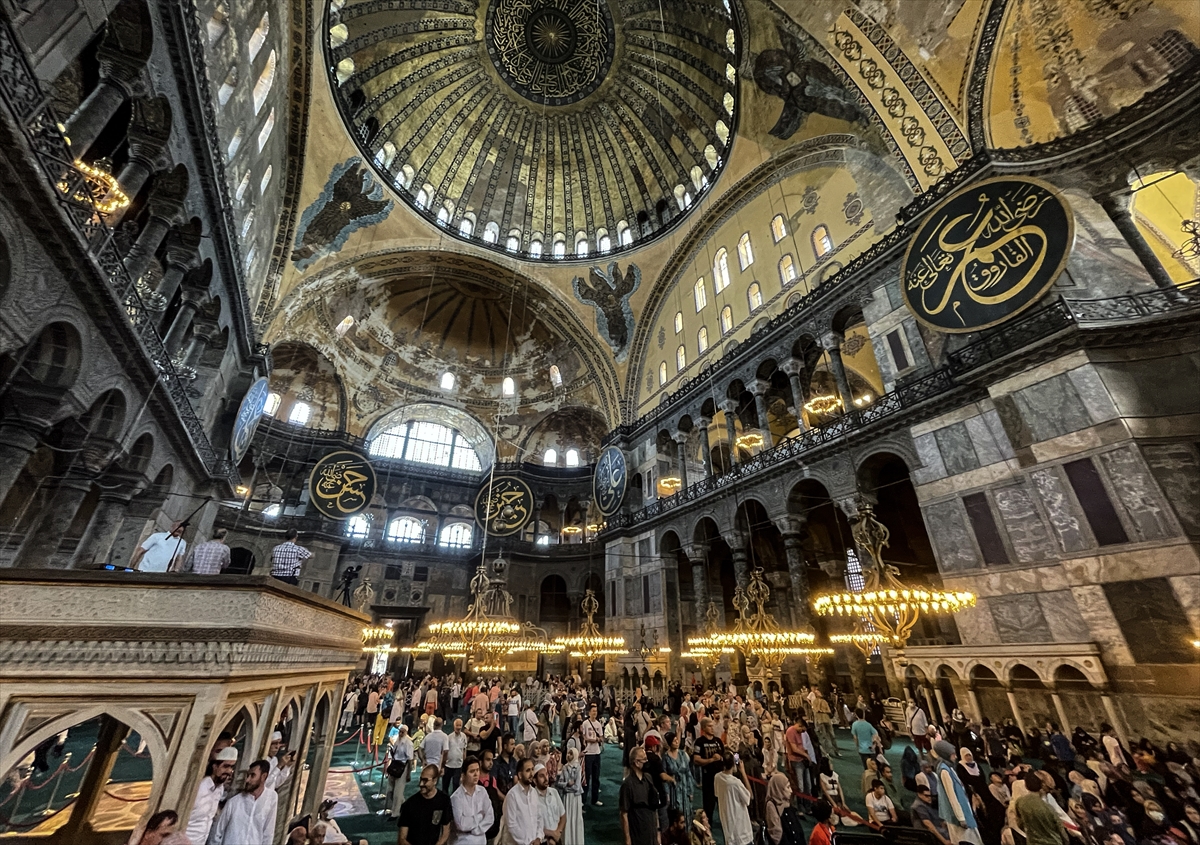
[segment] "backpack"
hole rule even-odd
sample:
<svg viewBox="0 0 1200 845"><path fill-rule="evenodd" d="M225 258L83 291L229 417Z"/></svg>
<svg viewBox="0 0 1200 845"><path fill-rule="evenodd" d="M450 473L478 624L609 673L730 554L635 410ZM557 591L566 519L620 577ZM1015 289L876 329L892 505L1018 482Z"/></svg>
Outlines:
<svg viewBox="0 0 1200 845"><path fill-rule="evenodd" d="M781 816L782 837L779 845L806 845L807 841L804 832L799 812L793 807L788 806L783 812Z"/></svg>

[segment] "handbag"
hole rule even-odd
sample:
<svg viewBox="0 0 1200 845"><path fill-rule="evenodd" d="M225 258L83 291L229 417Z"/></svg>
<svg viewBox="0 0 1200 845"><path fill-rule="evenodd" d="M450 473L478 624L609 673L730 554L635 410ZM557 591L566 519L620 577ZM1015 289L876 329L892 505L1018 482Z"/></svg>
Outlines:
<svg viewBox="0 0 1200 845"><path fill-rule="evenodd" d="M386 774L392 778L400 778L405 774L406 764L393 758L389 763L386 769Z"/></svg>

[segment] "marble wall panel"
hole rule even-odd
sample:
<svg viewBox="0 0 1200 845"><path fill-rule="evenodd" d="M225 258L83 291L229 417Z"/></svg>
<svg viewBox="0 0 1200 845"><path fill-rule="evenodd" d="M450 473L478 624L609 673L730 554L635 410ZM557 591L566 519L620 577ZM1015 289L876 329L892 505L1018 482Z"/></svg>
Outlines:
<svg viewBox="0 0 1200 845"><path fill-rule="evenodd" d="M981 564L976 547L968 529L961 501L956 498L951 500L923 507L925 523L929 530L930 538L937 553L939 568L942 572L949 573L978 568Z"/></svg>
<svg viewBox="0 0 1200 845"><path fill-rule="evenodd" d="M1066 374L1060 374L1018 391L1015 395L1018 408L1031 431L1035 442L1049 440L1062 435L1086 428L1092 424L1086 408Z"/></svg>
<svg viewBox="0 0 1200 845"><path fill-rule="evenodd" d="M947 472L934 435L930 433L917 436L913 440L918 455L923 466L913 471L913 476L915 484L923 484L946 477Z"/></svg>
<svg viewBox="0 0 1200 845"><path fill-rule="evenodd" d="M1168 579L1195 633L1200 636L1200 574L1173 577Z"/></svg>
<svg viewBox="0 0 1200 845"><path fill-rule="evenodd" d="M1041 514L1036 506L1031 492L1026 484L1022 484L994 489L995 499L1011 544L1019 562L1024 563L1042 561L1056 557L1057 550Z"/></svg>
<svg viewBox="0 0 1200 845"><path fill-rule="evenodd" d="M972 441L979 464L985 466L1002 461L1004 457L990 430L982 416L977 416L966 420L965 425Z"/></svg>
<svg viewBox="0 0 1200 845"><path fill-rule="evenodd" d="M1141 447L1143 455L1151 471L1158 482L1184 531L1190 537L1200 537L1200 453L1194 443L1170 443L1166 444L1148 444Z"/></svg>
<svg viewBox="0 0 1200 845"><path fill-rule="evenodd" d="M986 410L981 414L981 418L991 434L994 442L1003 459L1011 459L1015 457L1013 445L1008 438L1008 434L1000 418L997 410L994 407Z"/></svg>
<svg viewBox="0 0 1200 845"><path fill-rule="evenodd" d="M1089 540L1076 513L1073 501L1066 492L1065 485L1057 469L1046 469L1032 472L1030 476L1048 514L1056 538L1061 549L1067 552L1081 551L1088 547Z"/></svg>
<svg viewBox="0 0 1200 845"><path fill-rule="evenodd" d="M958 612L954 616L954 622L957 627L962 643L968 645L993 645L1001 643L994 618L987 608L985 602L981 605Z"/></svg>
<svg viewBox="0 0 1200 845"><path fill-rule="evenodd" d="M1033 433L1025 419L1014 395L996 395L993 400L998 420L1003 428L1009 442L1015 450L1027 449L1034 440Z"/></svg>
<svg viewBox="0 0 1200 845"><path fill-rule="evenodd" d="M1055 642L1082 643L1091 641L1091 632L1078 607L1070 590L1038 593L1038 600Z"/></svg>
<svg viewBox="0 0 1200 845"><path fill-rule="evenodd" d="M1195 657L1190 641L1193 635L1189 621L1170 583L1164 577L1132 581L1112 582L1103 585L1104 592L1118 626L1124 635L1135 660L1139 663L1192 663Z"/></svg>
<svg viewBox="0 0 1200 845"><path fill-rule="evenodd" d="M1072 587L1072 593L1080 613L1089 628L1091 640L1101 647L1106 663L1129 665L1134 663L1134 658L1113 614L1102 587L1098 585Z"/></svg>
<svg viewBox="0 0 1200 845"><path fill-rule="evenodd" d="M1119 414L1106 387L1094 368L1090 365L1071 370L1067 375L1093 422L1098 423L1116 418Z"/></svg>
<svg viewBox="0 0 1200 845"><path fill-rule="evenodd" d="M1116 496L1117 504L1123 508L1133 529L1131 539L1144 541L1161 539L1176 533L1165 504L1149 471L1134 446L1130 445L1100 454L1099 459L1106 472Z"/></svg>
<svg viewBox="0 0 1200 845"><path fill-rule="evenodd" d="M973 446L971 436L964 422L960 422L937 430L934 434L945 465L948 472L953 475L976 469L981 465Z"/></svg>
<svg viewBox="0 0 1200 845"><path fill-rule="evenodd" d="M1018 594L1006 596L999 596L986 599L987 606L991 613L1001 643L1019 644L1024 643L1044 643L1052 641L1052 633L1036 594Z"/></svg>

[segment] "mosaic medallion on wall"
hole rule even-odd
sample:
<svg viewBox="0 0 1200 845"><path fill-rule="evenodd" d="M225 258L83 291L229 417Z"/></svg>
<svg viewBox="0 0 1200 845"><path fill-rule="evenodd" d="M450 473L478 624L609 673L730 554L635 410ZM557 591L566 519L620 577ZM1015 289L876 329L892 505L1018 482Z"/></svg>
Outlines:
<svg viewBox="0 0 1200 845"><path fill-rule="evenodd" d="M475 503L475 514L477 522L493 536L509 536L517 533L524 528L532 516L534 505L532 491L524 481L514 476L500 476L492 479L482 486Z"/></svg>
<svg viewBox="0 0 1200 845"><path fill-rule="evenodd" d="M377 483L376 476L370 461L359 453L348 451L337 451L324 456L313 468L309 480L310 505L327 518L338 520L347 519L366 509L375 494Z"/></svg>

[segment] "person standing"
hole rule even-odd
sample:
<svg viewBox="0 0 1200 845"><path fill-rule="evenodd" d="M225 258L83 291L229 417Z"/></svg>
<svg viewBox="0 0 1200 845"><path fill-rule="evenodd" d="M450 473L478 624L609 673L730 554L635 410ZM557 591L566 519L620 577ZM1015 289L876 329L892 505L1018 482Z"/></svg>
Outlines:
<svg viewBox="0 0 1200 845"><path fill-rule="evenodd" d="M189 569L193 574L206 575L217 575L230 565L231 559L230 549L226 544L227 529L219 528L214 531L212 539L194 547L184 568Z"/></svg>
<svg viewBox="0 0 1200 845"><path fill-rule="evenodd" d="M807 795L813 795L812 775L814 763L811 744L804 718L798 710L794 717L793 725L789 727L785 733L786 754L789 766L795 778L795 788L800 792Z"/></svg>
<svg viewBox="0 0 1200 845"><path fill-rule="evenodd" d="M701 771L701 781L704 811L707 817L711 819L717 803L714 787L715 776L722 770L725 746L715 734L715 724L712 719L706 717L701 722L701 735L694 745L693 762Z"/></svg>
<svg viewBox="0 0 1200 845"><path fill-rule="evenodd" d="M578 749L571 747L567 749L566 762L559 775L558 784L562 788L566 820L564 832L563 845L584 845L585 837L582 806L583 773Z"/></svg>
<svg viewBox="0 0 1200 845"><path fill-rule="evenodd" d="M227 801L211 834L208 845L273 845L278 799L275 791L266 788L266 779L271 767L265 759L253 762L246 773L242 790Z"/></svg>
<svg viewBox="0 0 1200 845"><path fill-rule="evenodd" d="M206 843L221 800L224 796L226 783L232 778L238 756L237 748L223 747L208 764L208 772L199 785L185 832L192 843Z"/></svg>
<svg viewBox="0 0 1200 845"><path fill-rule="evenodd" d="M550 787L550 780L545 766L539 763L534 766L534 782L538 794L540 823L543 829L543 842L547 845L563 845L564 834L566 823L566 810L562 799L557 790Z"/></svg>
<svg viewBox="0 0 1200 845"><path fill-rule="evenodd" d="M588 709L588 717L582 725L584 765L584 780L585 792L590 792L589 806L604 806L599 799L601 755L604 741L603 728L598 719L598 707L593 702Z"/></svg>
<svg viewBox="0 0 1200 845"><path fill-rule="evenodd" d="M390 759L385 768L385 773L388 779L387 794L385 800L391 818L396 819L401 812L414 755L414 747L405 724L401 723L398 727L398 735L387 754Z"/></svg>
<svg viewBox="0 0 1200 845"><path fill-rule="evenodd" d="M435 715L432 719L432 728L422 741L422 747L425 763L437 766L440 778L446 767L446 759L448 751L448 736L443 729L443 720Z"/></svg>
<svg viewBox="0 0 1200 845"><path fill-rule="evenodd" d="M509 723L509 729L513 736L515 737L521 734L519 717L521 710L521 697L515 688L509 692L506 704L506 713Z"/></svg>
<svg viewBox="0 0 1200 845"><path fill-rule="evenodd" d="M539 721L534 708L532 700L527 700L521 718L522 736L523 742L527 744L531 743L537 740L539 729Z"/></svg>
<svg viewBox="0 0 1200 845"><path fill-rule="evenodd" d="M188 547L186 542L182 539L185 529L183 523L176 523L169 532L156 532L147 537L135 552L131 562L131 567L141 572L162 573L174 569L177 564L182 562Z"/></svg>
<svg viewBox="0 0 1200 845"><path fill-rule="evenodd" d="M720 813L720 821L726 845L749 845L753 840L753 828L750 817L749 808L753 795L745 770L744 761L735 759L733 754L726 752L722 762L722 771L714 777L714 787Z"/></svg>
<svg viewBox="0 0 1200 845"><path fill-rule="evenodd" d="M421 770L418 792L402 804L398 822L399 832L397 845L444 845L448 841L453 814L450 798L438 789L439 769L430 763Z"/></svg>
<svg viewBox="0 0 1200 845"><path fill-rule="evenodd" d="M681 739L679 734L669 731L665 734L666 748L662 758L667 788L669 804L680 811L687 819L692 817L692 796L694 785L692 774L692 766L687 754L681 748Z"/></svg>
<svg viewBox="0 0 1200 845"><path fill-rule="evenodd" d="M814 687L811 694L811 704L813 715L820 743L826 756L841 757L836 741L832 721L832 711L829 703L819 689Z"/></svg>
<svg viewBox="0 0 1200 845"><path fill-rule="evenodd" d="M503 834L499 845L540 845L545 834L541 824L540 801L533 779L533 761L525 757L517 764L515 781L504 798L502 813L503 819Z"/></svg>
<svg viewBox="0 0 1200 845"><path fill-rule="evenodd" d="M455 836L455 845L486 845L487 833L495 821L494 811L491 799L484 787L479 784L480 770L480 761L474 757L466 757L463 763L460 784L451 796Z"/></svg>
<svg viewBox="0 0 1200 845"><path fill-rule="evenodd" d="M445 766L443 771L442 790L452 795L458 788L465 759L468 738L463 729L463 722L461 718L455 718L453 725L453 732L449 734L446 741Z"/></svg>
<svg viewBox="0 0 1200 845"><path fill-rule="evenodd" d="M944 740L940 740L933 745L932 750L937 762L936 773L939 784L939 794L938 813L947 825L953 843L971 842L975 845L982 845L977 823L966 791L954 768L955 752L952 744Z"/></svg>
<svg viewBox="0 0 1200 845"><path fill-rule="evenodd" d="M911 738L914 744L922 752L928 753L931 746L927 733L929 722L924 709L910 698L906 710L906 718Z"/></svg>
<svg viewBox="0 0 1200 845"><path fill-rule="evenodd" d="M1035 772L1029 772L1025 778L1026 794L1016 799L1013 811L1021 829L1025 834L1027 845L1062 845L1066 840L1065 829L1058 815L1045 801L1042 794L1044 784Z"/></svg>
<svg viewBox="0 0 1200 845"><path fill-rule="evenodd" d="M298 545L295 541L298 536L297 530L293 528L286 532L284 542L275 546L271 553L272 561L270 575L276 579L295 586L299 585L299 578L302 562L312 557L312 552Z"/></svg>
<svg viewBox="0 0 1200 845"><path fill-rule="evenodd" d="M873 758L876 747L880 745L879 735L874 726L861 714L854 717L850 727L851 734L856 742L856 749L860 756L865 770L867 767L867 761Z"/></svg>
<svg viewBox="0 0 1200 845"><path fill-rule="evenodd" d="M619 806L625 845L657 845L659 838L658 808L659 792L644 769L647 758L645 750L638 745L629 751L629 773L622 782L619 797Z"/></svg>

